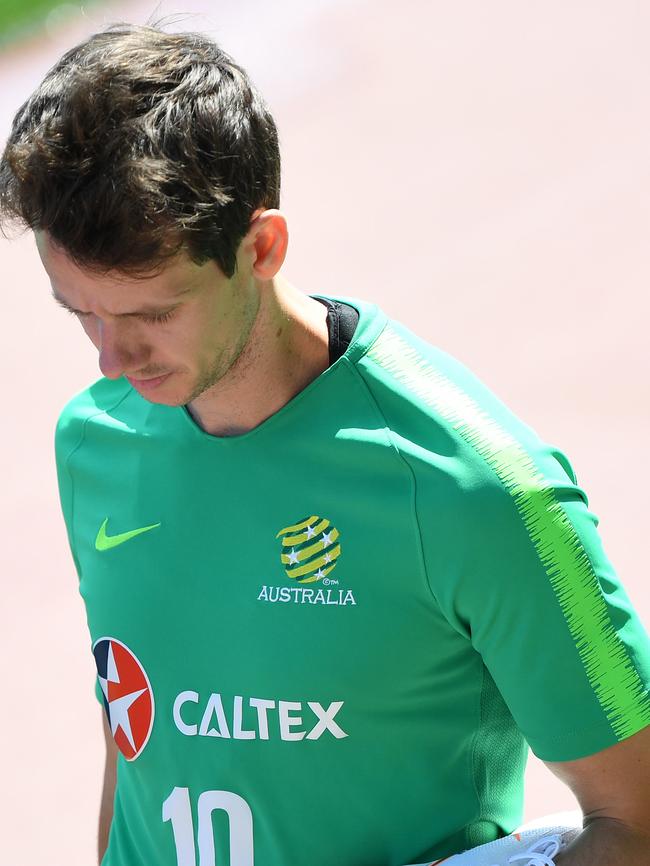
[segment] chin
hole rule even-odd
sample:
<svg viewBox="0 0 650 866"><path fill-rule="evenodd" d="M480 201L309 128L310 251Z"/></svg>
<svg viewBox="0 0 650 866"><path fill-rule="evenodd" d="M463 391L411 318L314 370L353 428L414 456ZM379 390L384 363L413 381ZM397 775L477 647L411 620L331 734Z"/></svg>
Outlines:
<svg viewBox="0 0 650 866"><path fill-rule="evenodd" d="M140 396L143 399L152 404L173 407L184 405L184 400L175 398L174 396L158 395L151 395L138 392Z"/></svg>
<svg viewBox="0 0 650 866"><path fill-rule="evenodd" d="M187 401L185 398L172 396L170 397L164 397L162 396L154 398L150 397L145 397L143 398L154 404L167 406L173 408L179 407L185 405Z"/></svg>
<svg viewBox="0 0 650 866"><path fill-rule="evenodd" d="M162 392L159 394L149 396L145 396L150 402L171 407L177 407L184 406L193 399L192 392L188 389L178 389L171 390L166 394Z"/></svg>

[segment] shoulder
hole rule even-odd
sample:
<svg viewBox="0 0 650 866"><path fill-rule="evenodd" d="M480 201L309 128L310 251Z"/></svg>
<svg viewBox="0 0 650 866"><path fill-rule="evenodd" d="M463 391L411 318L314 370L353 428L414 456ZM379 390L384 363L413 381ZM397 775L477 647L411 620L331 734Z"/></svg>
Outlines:
<svg viewBox="0 0 650 866"><path fill-rule="evenodd" d="M509 409L485 383L465 365L448 353L419 337L399 322L389 320L357 364L357 368L369 389L388 427L396 436L403 449L414 445L438 455L462 460L466 468L472 463L483 476L489 467L511 457L516 446L535 451L541 443L534 430Z"/></svg>
<svg viewBox="0 0 650 866"><path fill-rule="evenodd" d="M575 487L577 480L569 459L556 447L547 443L511 409L474 373L454 357L424 340L399 323L389 320L357 365L403 457L409 462L417 480L423 482L418 499L421 505L432 504L453 511L455 502L462 507L466 520L474 520L484 527L505 515L522 517L533 508L550 505L551 491L586 499L584 492Z"/></svg>
<svg viewBox="0 0 650 866"><path fill-rule="evenodd" d="M408 408L437 421L458 434L474 441L477 446L483 441L496 439L503 428L518 438L529 438L532 432L528 426L512 412L478 376L464 364L448 353L424 340L397 321L388 320L386 326L368 349L358 367L380 403L397 409L398 405L407 412Z"/></svg>
<svg viewBox="0 0 650 866"><path fill-rule="evenodd" d="M55 440L57 456L63 457L75 448L82 438L87 424L96 419L101 423L105 423L105 419L110 418L108 414L116 409L129 395L134 393L130 385L124 379L110 380L103 377L91 385L72 397L63 408L56 423Z"/></svg>

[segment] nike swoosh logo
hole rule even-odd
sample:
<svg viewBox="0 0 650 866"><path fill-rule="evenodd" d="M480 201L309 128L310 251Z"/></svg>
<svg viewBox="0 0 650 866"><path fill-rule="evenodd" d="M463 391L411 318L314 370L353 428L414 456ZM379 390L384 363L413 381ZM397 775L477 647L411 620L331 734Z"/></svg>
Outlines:
<svg viewBox="0 0 650 866"><path fill-rule="evenodd" d="M96 549L101 552L111 549L118 546L143 533L147 532L160 526L161 523L154 524L111 536L106 533L106 528L108 521L106 517L99 530L95 542Z"/></svg>

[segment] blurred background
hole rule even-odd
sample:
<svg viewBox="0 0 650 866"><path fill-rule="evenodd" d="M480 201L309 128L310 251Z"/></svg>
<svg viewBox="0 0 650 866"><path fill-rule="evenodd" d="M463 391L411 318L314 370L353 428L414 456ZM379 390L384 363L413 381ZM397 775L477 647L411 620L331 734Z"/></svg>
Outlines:
<svg viewBox="0 0 650 866"><path fill-rule="evenodd" d="M328 292L369 299L468 365L526 422L569 455L600 523L601 538L647 628L650 619L650 593L643 547L647 530L650 471L645 450L650 432L648 361L650 182L650 52L650 6L640 0L546 0L545 4L518 0L274 0L63 3L52 0L0 0L0 145L5 141L14 113L62 52L90 33L120 19L143 24L152 16L179 15L169 29L207 31L246 67L268 100L279 126L284 163L283 203L292 235L285 275L305 292ZM93 695L94 669L81 601L59 511L51 439L58 412L68 398L98 376L94 350L74 320L55 307L30 234L0 244L2 409L0 673L5 691L0 734L4 747L0 811L3 817L3 863L87 865L95 862L96 823L103 763L100 709ZM570 793L531 755L526 782L526 818L576 806Z"/></svg>

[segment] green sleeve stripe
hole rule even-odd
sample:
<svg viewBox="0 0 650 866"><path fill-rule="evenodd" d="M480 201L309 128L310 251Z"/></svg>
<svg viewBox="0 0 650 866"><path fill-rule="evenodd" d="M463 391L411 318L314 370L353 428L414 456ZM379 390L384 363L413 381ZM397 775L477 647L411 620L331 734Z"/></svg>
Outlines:
<svg viewBox="0 0 650 866"><path fill-rule="evenodd" d="M460 434L489 465L512 497L555 593L591 686L616 736L622 740L650 722L650 699L643 683L610 619L598 580L579 537L551 487L521 444L457 385L433 367L414 348L391 329L387 327L368 352L368 356L378 364L421 401L432 408Z"/></svg>

